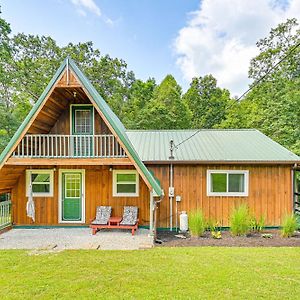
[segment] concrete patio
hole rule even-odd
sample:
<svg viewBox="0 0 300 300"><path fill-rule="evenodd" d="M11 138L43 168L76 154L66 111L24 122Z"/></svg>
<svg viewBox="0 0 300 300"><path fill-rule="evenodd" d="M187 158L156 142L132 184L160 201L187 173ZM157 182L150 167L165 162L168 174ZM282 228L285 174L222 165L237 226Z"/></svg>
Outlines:
<svg viewBox="0 0 300 300"><path fill-rule="evenodd" d="M52 229L13 229L0 235L0 249L20 249L43 250L54 250L77 249L89 249L112 250L132 250L148 248L152 247L153 243L153 238L149 234L149 230L143 229L139 229L133 237L130 231L112 230L102 230L95 235L91 235L91 229L87 228L54 228Z"/></svg>

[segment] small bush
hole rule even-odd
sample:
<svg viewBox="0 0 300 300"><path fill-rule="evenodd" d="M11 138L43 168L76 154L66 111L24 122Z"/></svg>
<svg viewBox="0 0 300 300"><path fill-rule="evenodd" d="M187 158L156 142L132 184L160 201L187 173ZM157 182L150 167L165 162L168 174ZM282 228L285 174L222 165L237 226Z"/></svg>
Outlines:
<svg viewBox="0 0 300 300"><path fill-rule="evenodd" d="M218 222L215 221L211 219L210 218L207 222L207 230L209 230L211 234L212 238L217 239L221 239L222 237L221 230L219 229L221 229Z"/></svg>
<svg viewBox="0 0 300 300"><path fill-rule="evenodd" d="M251 218L249 212L248 206L243 204L238 207L239 208L234 209L230 218L230 229L231 233L235 236L245 235L250 232L249 231L250 226L251 222Z"/></svg>
<svg viewBox="0 0 300 300"><path fill-rule="evenodd" d="M265 218L266 217L262 216L258 219L253 216L250 220L250 230L253 232L261 232L265 226Z"/></svg>
<svg viewBox="0 0 300 300"><path fill-rule="evenodd" d="M192 236L201 236L204 234L206 226L206 224L202 211L198 210L198 211L191 212L189 216L189 229Z"/></svg>
<svg viewBox="0 0 300 300"><path fill-rule="evenodd" d="M283 221L282 226L281 233L283 237L289 237L293 236L295 231L296 231L298 227L297 220L294 214L290 215L286 215Z"/></svg>
<svg viewBox="0 0 300 300"><path fill-rule="evenodd" d="M261 235L263 238L269 239L273 238L273 235L269 233L265 233Z"/></svg>

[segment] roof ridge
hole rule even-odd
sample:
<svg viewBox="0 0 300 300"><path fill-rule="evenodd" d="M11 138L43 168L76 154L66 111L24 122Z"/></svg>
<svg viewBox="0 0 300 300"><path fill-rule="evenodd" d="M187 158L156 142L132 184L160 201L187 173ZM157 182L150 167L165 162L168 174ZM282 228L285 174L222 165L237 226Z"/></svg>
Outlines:
<svg viewBox="0 0 300 300"><path fill-rule="evenodd" d="M256 131L260 132L260 131L254 128L236 128L238 129L228 128L229 129L224 128L216 129L218 128L213 128L211 129L126 129L127 132L172 132L170 131L178 132L183 131L181 132L188 131L210 131Z"/></svg>

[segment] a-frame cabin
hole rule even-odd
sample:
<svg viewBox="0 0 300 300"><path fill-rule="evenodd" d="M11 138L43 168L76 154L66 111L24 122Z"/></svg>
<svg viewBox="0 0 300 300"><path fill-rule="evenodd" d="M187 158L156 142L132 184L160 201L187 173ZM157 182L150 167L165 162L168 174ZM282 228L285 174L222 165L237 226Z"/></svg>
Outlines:
<svg viewBox="0 0 300 300"><path fill-rule="evenodd" d="M65 226L87 224L95 217L96 206L107 205L112 206L113 215L122 216L124 205L133 205L139 208L140 225L153 226L153 196L162 197L162 190L158 182L143 163L134 149L126 134L124 126L71 58L66 58L0 157L0 193L11 192L13 225L40 225L44 226L59 225ZM29 194L30 186L35 204L35 222L28 218L26 212L26 205Z"/></svg>
<svg viewBox="0 0 300 300"><path fill-rule="evenodd" d="M154 229L154 211L157 212L157 228L171 228L179 226L179 212L184 211L190 212L201 209L207 220L215 220L222 226L229 226L232 210L242 204L247 204L252 214L258 218L263 217L267 226L280 226L286 214L292 213L298 202L294 172L299 169L300 158L296 155L255 129L205 130L127 130L82 72L71 59L66 59L61 66L16 133L0 156L0 194L10 193L12 205L12 222L14 226L74 226L88 225L95 216L97 205L112 206L112 216L121 217L125 205L137 206L139 210L139 224ZM27 216L26 205L32 190L35 207L35 222ZM163 190L168 192L168 199L159 202L157 211L154 200L163 196ZM171 139L179 146L174 148L171 159L170 146ZM9 216L6 223L10 223Z"/></svg>

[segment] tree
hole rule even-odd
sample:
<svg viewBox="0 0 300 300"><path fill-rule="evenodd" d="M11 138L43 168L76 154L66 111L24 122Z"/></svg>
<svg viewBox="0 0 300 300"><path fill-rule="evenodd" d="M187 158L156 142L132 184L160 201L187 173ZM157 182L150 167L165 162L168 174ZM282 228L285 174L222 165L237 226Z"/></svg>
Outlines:
<svg viewBox="0 0 300 300"><path fill-rule="evenodd" d="M63 60L68 56L72 57L90 79L95 87L118 115L127 101L132 84L136 81L134 73L127 70L127 64L122 60L116 58L112 58L108 55L102 55L98 49L94 49L92 42L74 44L70 43L64 47L59 47L55 41L51 37L28 35L22 33L12 36L10 26L5 20L0 18L0 151L2 150L40 95L48 83Z"/></svg>
<svg viewBox="0 0 300 300"><path fill-rule="evenodd" d="M230 95L228 91L224 89L217 87L217 82L215 78L211 75L206 75L206 76L197 78L193 78L192 82L189 89L183 97L184 102L186 103L190 110L192 115L191 119L191 123L193 128L212 128L220 124L223 119L224 121L226 107L230 99Z"/></svg>
<svg viewBox="0 0 300 300"><path fill-rule="evenodd" d="M285 22L280 24L276 28L272 28L268 36L259 40L257 43L260 53L254 58L251 61L249 72L249 77L254 79L255 81L263 76L278 62L288 53L288 57L278 65L277 69L271 74L278 76L282 76L286 78L299 77L300 65L299 61L300 57L300 48L293 49L300 41L299 37L300 35L300 30L295 28L299 25L296 19L289 19ZM272 80L273 76L268 76L265 80Z"/></svg>
<svg viewBox="0 0 300 300"><path fill-rule="evenodd" d="M144 82L141 80L136 80L132 85L129 91L129 96L128 100L124 105L121 114L122 120L126 128L132 129L136 128L136 125L140 116L141 112L145 107L150 102L153 97L153 94L156 87L156 83L154 78L151 78Z"/></svg>
<svg viewBox="0 0 300 300"><path fill-rule="evenodd" d="M299 108L300 102L299 83L300 85L299 66L299 48L294 48L295 43L299 42L299 32L294 28L298 23L293 19L279 25L271 31L269 36L259 41L258 46L261 51L258 56L252 59L249 73L252 78L257 80L267 72L274 63L289 53L289 56L269 75L247 94L247 95L242 101L234 103L226 112L226 119L222 122L221 127L230 128L257 128L276 141L298 154L300 154L300 113Z"/></svg>
<svg viewBox="0 0 300 300"><path fill-rule="evenodd" d="M137 127L143 129L180 129L189 127L190 119L190 115L187 107L182 100L181 95L181 87L177 83L175 79L172 75L167 75L163 80L160 85L156 87L153 93L153 98L149 101L141 112L138 118Z"/></svg>

